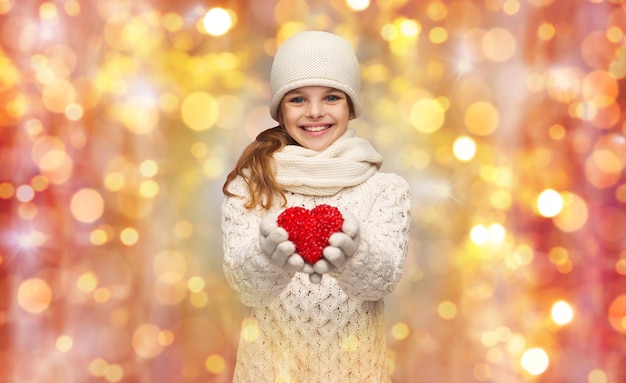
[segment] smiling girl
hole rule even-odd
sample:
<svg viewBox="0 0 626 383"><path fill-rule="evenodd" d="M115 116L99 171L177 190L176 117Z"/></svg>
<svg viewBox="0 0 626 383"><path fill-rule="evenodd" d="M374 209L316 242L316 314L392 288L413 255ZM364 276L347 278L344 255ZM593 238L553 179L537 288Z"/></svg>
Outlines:
<svg viewBox="0 0 626 383"><path fill-rule="evenodd" d="M286 93L280 109L281 122L287 133L291 137L302 146L313 150L320 151L324 150L346 132L349 120L353 117L348 105L348 99L343 92L333 88L313 86L305 86Z"/></svg>
<svg viewBox="0 0 626 383"><path fill-rule="evenodd" d="M387 363L384 315L384 297L391 293L400 280L407 251L410 219L410 192L407 182L396 174L380 172L382 157L368 141L356 135L349 122L361 114L359 62L347 40L326 32L310 31L300 33L285 41L276 53L271 70L272 97L269 114L280 124L263 132L245 149L223 187L226 197L222 206L222 226L224 245L224 274L233 291L248 309L248 315L243 321L233 383L277 382L338 383L389 383L390 379ZM296 207L312 209L322 204L338 208L343 219L341 230L331 235L320 259L312 264L303 260L286 230L278 225L277 218L287 208Z"/></svg>

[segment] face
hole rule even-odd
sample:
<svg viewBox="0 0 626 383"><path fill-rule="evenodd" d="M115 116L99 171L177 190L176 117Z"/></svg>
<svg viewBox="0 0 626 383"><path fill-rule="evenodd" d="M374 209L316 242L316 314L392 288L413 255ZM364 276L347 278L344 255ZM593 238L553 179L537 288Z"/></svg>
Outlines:
<svg viewBox="0 0 626 383"><path fill-rule="evenodd" d="M344 134L348 126L348 122L352 118L348 98L344 92L333 88L318 86L308 86L295 89L287 93L281 101L279 112L279 122L283 124L288 133L297 143L306 148L318 151L322 151Z"/></svg>

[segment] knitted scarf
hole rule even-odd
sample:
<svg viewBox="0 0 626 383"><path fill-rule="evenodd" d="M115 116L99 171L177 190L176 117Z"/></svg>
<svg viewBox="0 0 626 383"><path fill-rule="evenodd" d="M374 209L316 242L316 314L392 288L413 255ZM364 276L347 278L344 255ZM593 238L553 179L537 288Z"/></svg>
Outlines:
<svg viewBox="0 0 626 383"><path fill-rule="evenodd" d="M298 194L328 196L335 194L344 188L358 185L377 172L382 163L382 157L365 138L357 137L354 130L348 128L345 133L327 148L320 152L295 145L289 145L274 154L276 180L284 190Z"/></svg>

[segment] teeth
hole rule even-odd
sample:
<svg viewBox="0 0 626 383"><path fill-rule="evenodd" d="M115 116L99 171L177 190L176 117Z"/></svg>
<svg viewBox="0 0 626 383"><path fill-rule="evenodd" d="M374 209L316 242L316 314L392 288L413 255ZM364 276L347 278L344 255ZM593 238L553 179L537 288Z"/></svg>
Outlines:
<svg viewBox="0 0 626 383"><path fill-rule="evenodd" d="M318 132L329 128L331 126L329 125L326 125L322 126L304 126L303 129L310 132Z"/></svg>

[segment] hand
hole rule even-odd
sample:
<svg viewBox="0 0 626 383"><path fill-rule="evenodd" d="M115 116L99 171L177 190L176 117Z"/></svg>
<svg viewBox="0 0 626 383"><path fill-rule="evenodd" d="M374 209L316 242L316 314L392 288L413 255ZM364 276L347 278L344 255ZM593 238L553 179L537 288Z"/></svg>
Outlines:
<svg viewBox="0 0 626 383"><path fill-rule="evenodd" d="M279 213L272 213L267 215L261 220L259 228L260 235L259 238L261 250L269 259L270 263L283 269L291 273L294 273L301 270L304 265L304 261L302 257L295 253L295 246L292 242L288 240L288 234L285 229L278 226L276 222Z"/></svg>
<svg viewBox="0 0 626 383"><path fill-rule="evenodd" d="M317 273L315 270L313 265L306 263L303 267L301 271L305 273L309 274L309 278L311 282L317 284L321 282L322 278L322 274ZM318 263L323 260L316 261L316 265Z"/></svg>
<svg viewBox="0 0 626 383"><path fill-rule="evenodd" d="M332 234L329 240L329 245L323 251L323 258L316 262L313 266L313 271L310 275L310 279L315 275L319 275L320 281L322 275L342 266L348 261L349 257L355 253L360 239L360 225L357 219L350 213L346 211L341 211L344 218L344 222L342 226L342 231Z"/></svg>

